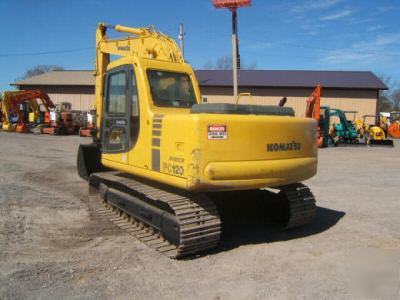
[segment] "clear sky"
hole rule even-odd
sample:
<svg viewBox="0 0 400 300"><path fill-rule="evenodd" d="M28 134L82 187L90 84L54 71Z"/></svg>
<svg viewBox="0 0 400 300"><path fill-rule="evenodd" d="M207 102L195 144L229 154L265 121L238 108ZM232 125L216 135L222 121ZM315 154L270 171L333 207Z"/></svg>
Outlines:
<svg viewBox="0 0 400 300"><path fill-rule="evenodd" d="M209 61L231 53L231 22L229 10L215 10L209 0L53 0L0 0L1 35L0 48L0 90L9 89L9 84L22 75L26 69L38 64L56 64L68 69L92 69L94 58L94 36L96 25L99 21L136 27L154 25L163 32L177 38L179 22L183 22L186 28L185 44L186 58L194 68L201 69ZM242 58L247 64L256 63L258 69L360 70L371 70L377 74L390 76L395 80L400 80L400 0L253 0L253 7L239 9L239 27L240 49Z"/></svg>

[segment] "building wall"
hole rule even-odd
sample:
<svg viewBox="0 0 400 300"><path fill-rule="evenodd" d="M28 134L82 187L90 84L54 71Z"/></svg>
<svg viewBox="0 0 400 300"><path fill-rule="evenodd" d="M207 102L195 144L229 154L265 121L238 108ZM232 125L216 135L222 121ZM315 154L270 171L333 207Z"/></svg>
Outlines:
<svg viewBox="0 0 400 300"><path fill-rule="evenodd" d="M90 86L20 86L20 89L38 89L43 91L47 93L54 104L60 104L64 102L70 103L72 107L72 110L77 110L86 111L94 107L94 87Z"/></svg>
<svg viewBox="0 0 400 300"><path fill-rule="evenodd" d="M377 91L373 90L348 90L326 89L322 91L321 105L326 105L337 109L358 111L357 117L367 114L375 114L377 102ZM266 105L277 105L282 97L287 96L287 101L286 106L293 107L297 116L304 116L306 107L306 101L313 89L275 88L250 88L238 90L241 92L250 92L252 95L252 103ZM206 97L209 103L233 103L232 88L226 87L201 87L201 94ZM250 104L249 97L240 98L239 103Z"/></svg>
<svg viewBox="0 0 400 300"><path fill-rule="evenodd" d="M323 89L322 105L327 105L333 108L338 108L344 110L353 110L358 111L357 117L368 114L375 114L377 102L377 91L373 90L349 90ZM292 107L295 111L297 116L304 116L306 105L306 100L313 89L275 88L252 88L240 90L240 92L251 92L252 96L252 103L256 104L271 105L277 105L280 99L285 95L288 99L286 105ZM40 89L48 93L52 101L56 104L60 104L63 102L71 103L73 110L88 110L94 107L94 86L21 86L20 89ZM202 95L206 97L209 103L233 103L232 88L226 87L200 87ZM240 103L247 104L251 103L247 97L240 98Z"/></svg>

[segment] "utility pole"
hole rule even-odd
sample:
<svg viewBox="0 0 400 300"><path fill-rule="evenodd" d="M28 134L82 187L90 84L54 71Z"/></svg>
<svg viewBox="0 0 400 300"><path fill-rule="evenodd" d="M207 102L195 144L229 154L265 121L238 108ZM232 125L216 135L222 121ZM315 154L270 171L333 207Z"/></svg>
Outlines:
<svg viewBox="0 0 400 300"><path fill-rule="evenodd" d="M238 98L238 71L240 68L240 59L238 38L237 13L237 9L240 7L247 7L251 5L252 0L213 0L213 4L215 8L227 8L231 11L232 15L232 48L233 56L232 54L233 64L233 92L236 101Z"/></svg>
<svg viewBox="0 0 400 300"><path fill-rule="evenodd" d="M232 54L233 62L232 66L233 72L233 89L235 100L237 99L238 95L238 69L240 68L238 63L239 59L238 60L239 54L238 48L237 29L237 13L236 9L232 11L232 44L233 56Z"/></svg>
<svg viewBox="0 0 400 300"><path fill-rule="evenodd" d="M180 23L179 29L179 33L180 49L183 57L184 59L184 27L183 23Z"/></svg>

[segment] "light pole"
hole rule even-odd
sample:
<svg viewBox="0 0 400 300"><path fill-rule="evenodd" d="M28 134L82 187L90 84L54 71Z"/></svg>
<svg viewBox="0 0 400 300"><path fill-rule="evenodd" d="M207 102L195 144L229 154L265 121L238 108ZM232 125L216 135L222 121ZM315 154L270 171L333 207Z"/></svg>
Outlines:
<svg viewBox="0 0 400 300"><path fill-rule="evenodd" d="M232 13L232 50L233 56L232 54L233 64L232 68L233 70L233 89L235 100L237 99L238 95L238 69L240 69L240 58L238 41L237 20L237 8L242 7L246 7L251 5L251 0L213 0L213 4L215 8L228 8Z"/></svg>
<svg viewBox="0 0 400 300"><path fill-rule="evenodd" d="M183 58L184 56L184 26L182 22L179 27L179 37L180 45L180 49L182 53Z"/></svg>

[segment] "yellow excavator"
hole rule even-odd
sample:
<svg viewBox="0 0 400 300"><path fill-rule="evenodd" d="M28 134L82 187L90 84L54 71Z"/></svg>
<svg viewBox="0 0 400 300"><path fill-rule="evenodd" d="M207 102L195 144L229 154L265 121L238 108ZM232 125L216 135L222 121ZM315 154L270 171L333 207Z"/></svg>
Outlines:
<svg viewBox="0 0 400 300"><path fill-rule="evenodd" d="M104 204L103 212L146 244L170 257L177 258L208 250L217 246L220 238L222 225L214 197L225 193L236 194L250 202L256 197L266 199L272 194L266 188L276 189L283 211L282 227L289 229L310 223L316 212L315 199L309 188L300 182L314 176L317 171L317 125L314 119L295 117L293 109L288 107L252 105L201 103L201 97L194 71L184 59L179 48L174 40L152 28L131 28L119 25L111 26L100 22L96 31L95 91L97 130L93 133L94 143L79 146L77 164L79 176L89 181L90 194L101 199ZM128 34L125 38L110 39L106 36L108 28ZM110 62L110 55L119 56L116 60Z"/></svg>
<svg viewBox="0 0 400 300"><path fill-rule="evenodd" d="M19 91L7 91L2 93L2 103L1 107L2 111L2 130L12 132L16 130L16 125L11 122L11 116L10 112L12 112L17 117L18 113L16 105L14 105L10 99L10 96L15 95L19 93Z"/></svg>

